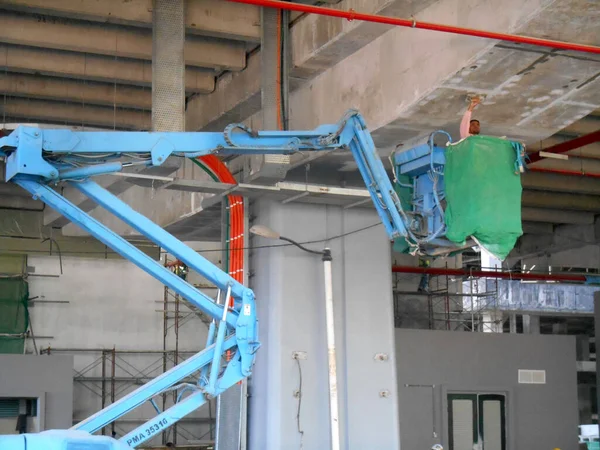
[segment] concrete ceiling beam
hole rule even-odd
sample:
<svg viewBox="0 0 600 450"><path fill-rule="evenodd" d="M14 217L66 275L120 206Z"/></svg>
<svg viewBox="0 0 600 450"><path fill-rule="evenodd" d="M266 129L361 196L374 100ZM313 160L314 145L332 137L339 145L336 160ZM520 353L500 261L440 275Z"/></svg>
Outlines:
<svg viewBox="0 0 600 450"><path fill-rule="evenodd" d="M292 28L292 45L294 49L291 76L295 78L290 96L290 126L295 129L310 127L338 120L348 108L358 108L365 117L379 148L394 148L398 142L448 125L445 119L439 123L435 120L439 109L425 106L431 99L432 89L445 83L452 75L471 71L472 64L493 47L493 42L483 39L373 24L369 24L313 15L302 16ZM548 0L506 1L495 1L475 3L464 26L516 32L527 30L527 20L539 14L547 6ZM436 21L444 15L453 14L460 6L460 0L442 0L427 2L412 2L344 0L334 7L367 12L379 12L387 6L406 16L405 8L416 10L415 20ZM203 105L204 99L194 99L188 103L190 129L202 129L207 124L216 123L215 110L222 110L224 115L232 108L220 104L219 96L215 95L212 103L219 107L210 109ZM228 97L227 102L239 111L245 111L249 117L258 112L252 97L242 86L233 88L236 84L244 85L242 78L231 78L226 81L230 89L244 94L235 99ZM466 92L457 92L452 104L442 104L443 115L451 117L452 123L458 128L461 113L466 107ZM309 82L300 84L299 81L311 78ZM455 91L443 89L445 93ZM493 62L488 67L496 67Z"/></svg>
<svg viewBox="0 0 600 450"><path fill-rule="evenodd" d="M391 26L362 21L350 21L332 17L314 14L304 15L292 28L291 35L294 44L292 48L292 58L293 62L292 77L308 80L321 73L362 48L395 27ZM338 5L331 9L354 10L363 13L385 15L395 17L410 17L419 13L437 1L435 0L409 1L399 0L345 0L334 2Z"/></svg>
<svg viewBox="0 0 600 450"><path fill-rule="evenodd" d="M19 118L30 120L50 121L54 123L65 123L81 125L89 125L101 127L131 130L151 130L151 116L149 112L122 109L98 106L89 106L78 103L50 102L51 101L14 98L8 98L0 103L0 117Z"/></svg>
<svg viewBox="0 0 600 450"><path fill-rule="evenodd" d="M600 130L600 117L596 117L591 115L589 115L573 123L562 130L565 134L584 135L589 134L594 132Z"/></svg>
<svg viewBox="0 0 600 450"><path fill-rule="evenodd" d="M554 223L557 224L569 224L588 225L594 223L594 214L592 213L577 211L571 211L567 212L558 209L542 208L522 207L522 221Z"/></svg>
<svg viewBox="0 0 600 450"><path fill-rule="evenodd" d="M152 27L152 16L153 0L108 1L88 0L0 0L0 8L10 10L64 17L75 19L148 28ZM260 21L259 8L252 5L237 4L218 0L187 0L185 4L185 10L186 32L194 34L254 42L260 42Z"/></svg>
<svg viewBox="0 0 600 450"><path fill-rule="evenodd" d="M24 210L33 211L43 211L44 204L39 201L32 198L0 195L0 209Z"/></svg>
<svg viewBox="0 0 600 450"><path fill-rule="evenodd" d="M220 77L213 93L200 97L191 98L188 102L186 113L186 127L191 131L221 131L229 124L243 121L260 110L261 106L260 84L261 76L261 57L260 52L249 56L247 60L248 64L247 68L241 72L229 72Z"/></svg>
<svg viewBox="0 0 600 450"><path fill-rule="evenodd" d="M22 73L33 73L60 77L81 79L121 84L127 84L151 87L152 77L152 71L151 62L77 53L0 44L0 70ZM209 93L213 91L215 86L215 77L213 73L189 67L186 70L186 91L190 93Z"/></svg>
<svg viewBox="0 0 600 450"><path fill-rule="evenodd" d="M326 16L304 15L291 28L292 51L291 88L296 89L300 81L312 78L328 69L390 30L390 26L359 21L351 22ZM211 131L220 130L233 121L242 121L258 112L261 108L260 97L260 79L261 75L260 54L256 54L248 58L248 67L241 73L226 74L220 78L214 93L205 97L192 99L188 104L186 123L190 123L190 129ZM367 13L372 13L410 16L432 4L436 0L427 0L419 2L409 2L397 0L334 0L334 8L351 9Z"/></svg>
<svg viewBox="0 0 600 450"><path fill-rule="evenodd" d="M565 160L561 159L557 159L550 157L545 157L538 161L527 166L529 167L556 170L560 170L590 173L600 173L600 159L595 159L579 158L576 153L573 155L569 155L569 159Z"/></svg>
<svg viewBox="0 0 600 450"><path fill-rule="evenodd" d="M569 211L574 210L600 213L600 196L584 195L579 195L562 193L524 190L522 194L522 205L525 207L535 207L544 208L561 209Z"/></svg>
<svg viewBox="0 0 600 450"><path fill-rule="evenodd" d="M600 195L600 179L588 177L570 176L531 172L526 172L521 178L523 188L531 190L546 191L574 193L596 195Z"/></svg>
<svg viewBox="0 0 600 450"><path fill-rule="evenodd" d="M550 223L536 222L522 222L522 228L524 234L552 234L554 230L554 226Z"/></svg>
<svg viewBox="0 0 600 450"><path fill-rule="evenodd" d="M0 93L8 96L67 101L79 103L83 105L101 105L127 108L151 110L152 104L151 88L144 88L93 82L88 82L65 79L0 72Z"/></svg>
<svg viewBox="0 0 600 450"><path fill-rule="evenodd" d="M25 197L30 198L31 194L18 186L19 185L3 182L5 181L0 181L0 196L21 197ZM0 167L1 170L4 170L4 167Z"/></svg>
<svg viewBox="0 0 600 450"><path fill-rule="evenodd" d="M50 18L37 18L33 16L11 13L2 13L0 17L0 42L43 48L80 52L151 61L152 57L152 30L85 23L68 19ZM187 65L218 70L243 70L246 64L246 52L244 44L231 41L222 41L189 36L185 43L185 57Z"/></svg>
<svg viewBox="0 0 600 450"><path fill-rule="evenodd" d="M527 149L528 153L535 152L572 140L575 137L564 135L562 133L558 133L533 145L528 146ZM597 142L566 152L566 155L578 157L600 159L600 142Z"/></svg>
<svg viewBox="0 0 600 450"><path fill-rule="evenodd" d="M535 233L533 232L521 237L506 262L510 267L519 260L543 256L547 256L566 251L581 249L590 245L596 245L600 240L600 218L596 218L592 224L569 224L555 225L552 233Z"/></svg>

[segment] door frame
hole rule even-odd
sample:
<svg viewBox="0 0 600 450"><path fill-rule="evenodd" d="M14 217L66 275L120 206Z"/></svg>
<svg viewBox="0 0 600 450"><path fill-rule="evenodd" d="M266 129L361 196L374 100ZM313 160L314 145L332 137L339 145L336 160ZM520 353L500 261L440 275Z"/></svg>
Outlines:
<svg viewBox="0 0 600 450"><path fill-rule="evenodd" d="M448 421L446 425L448 429L448 448L450 448L453 443L453 436L451 430L453 423L453 418L450 413L452 410L452 403L448 401L448 397L452 396L452 400L470 400L473 404L473 408L479 408L479 404L477 394L471 393L470 394L464 393L456 393L450 392L447 396L446 400L448 404ZM473 435L472 437L475 442L478 438L478 430L480 425L478 420L479 414L473 414L472 427L473 425Z"/></svg>
<svg viewBox="0 0 600 450"><path fill-rule="evenodd" d="M486 386L479 388L468 387L457 385L440 385L441 405L441 417L442 421L440 429L440 434L441 442L444 448L449 448L450 431L449 428L448 403L448 394L479 395L501 395L505 396L505 422L506 450L516 450L516 437L515 432L516 428L515 407L516 396L513 388L496 386Z"/></svg>
<svg viewBox="0 0 600 450"><path fill-rule="evenodd" d="M501 435L502 445L505 450L507 450L507 442L506 438L507 432L507 414L506 410L507 396L503 394L494 393L494 394L483 393L477 395L478 426L478 430L479 430L483 439L485 439L483 431L483 425L484 415L480 412L484 409L482 408L484 400L497 400L501 401L501 426L502 424Z"/></svg>

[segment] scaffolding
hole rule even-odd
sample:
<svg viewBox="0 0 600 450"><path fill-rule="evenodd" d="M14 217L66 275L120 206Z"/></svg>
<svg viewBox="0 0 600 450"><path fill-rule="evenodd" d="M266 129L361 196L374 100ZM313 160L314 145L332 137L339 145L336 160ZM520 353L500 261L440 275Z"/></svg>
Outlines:
<svg viewBox="0 0 600 450"><path fill-rule="evenodd" d="M179 364L183 355L179 348L179 331L181 327L190 321L199 319L208 331L211 319L200 310L188 302L178 294L164 285L163 309L158 311L163 313L163 352L162 356L163 366L163 374L170 368ZM177 447L181 420L162 433L162 444L165 445L170 442ZM166 254L164 264L183 279L187 278L188 268L178 260L170 261ZM215 438L214 414L212 410L216 407L210 399L208 403L209 418L209 427L208 436L211 446L214 442ZM177 402L177 391L173 391L171 395L171 404L168 403L169 394L162 394L162 411ZM195 283L194 287L204 290L217 290L214 285L203 283ZM189 380L190 383L196 384L198 380ZM170 367L168 362L173 362ZM204 434L201 438L207 437Z"/></svg>
<svg viewBox="0 0 600 450"><path fill-rule="evenodd" d="M101 408L108 406L127 394L129 390L152 380L163 371L165 360L170 364L174 364L177 359L186 359L196 353L192 351L178 351L176 356L176 350L120 350L115 347L111 349L95 348L56 348L48 347L41 350L40 354L68 354L81 357L92 358L90 362L81 368L74 369L73 382L100 399ZM174 442L177 437L188 443L198 443L199 448L201 443L210 446L214 438L214 419L212 411L213 405L209 403L209 415L208 419L198 418L186 418L180 421L178 429L171 428L163 437L163 446L168 442ZM128 418L124 417L115 421L100 431L102 435L118 436L127 434L129 425L138 425L145 422L150 418ZM191 428L197 424L209 425L209 431L202 434ZM86 417L74 417L73 424L80 422ZM195 379L191 378L183 382L196 383Z"/></svg>
<svg viewBox="0 0 600 450"><path fill-rule="evenodd" d="M437 330L481 332L494 332L501 331L503 326L503 319L502 314L498 309L498 281L469 276L465 279L444 275L396 274L394 276L394 287L393 291L395 328L412 328ZM419 287L415 292L414 288L417 283ZM403 289L404 286L411 286Z"/></svg>
<svg viewBox="0 0 600 450"><path fill-rule="evenodd" d="M103 409L126 395L132 390L154 379L197 352L180 348L180 328L192 321L200 321L207 330L210 323L209 318L168 287L164 287L163 300L157 299L154 312L160 314L162 323L162 349L134 350L114 348L58 348L48 347L40 350L40 354L70 354L76 358L73 378L74 386L80 386L93 397L99 399L99 407ZM208 404L208 417L186 417L170 428L163 431L160 437L151 441L156 445L164 446L170 443L178 447L192 446L199 449L214 447L216 427L215 422L215 403L212 399ZM136 417L126 416L118 419L109 425L101 429L100 433L118 438L128 433L131 428L148 421L150 417ZM177 392L161 394L163 412L177 401ZM197 289L214 291L215 287L207 284L193 284ZM193 375L181 382L196 384L198 380ZM175 265L165 257L164 263L177 273ZM78 423L86 417L74 417L73 424ZM96 411L84 411L78 413L84 415ZM95 407L89 404L90 409Z"/></svg>

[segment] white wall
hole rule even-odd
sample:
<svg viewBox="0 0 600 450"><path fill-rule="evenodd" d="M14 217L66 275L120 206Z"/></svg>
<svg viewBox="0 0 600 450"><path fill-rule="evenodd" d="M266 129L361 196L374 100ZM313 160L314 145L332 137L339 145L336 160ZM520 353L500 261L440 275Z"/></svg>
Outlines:
<svg viewBox="0 0 600 450"><path fill-rule="evenodd" d="M331 250L333 258L332 268L341 448L349 450L368 449L399 449L397 397L396 393L394 337L392 314L390 244L378 217L373 210L309 204L283 204L267 200L260 200L255 203L256 224L269 226L289 238L303 243L327 238L326 242L307 244L310 249L321 250L326 244ZM273 241L258 238L253 239L251 288L255 289L262 347L257 354L255 370L249 385L249 450L307 449L312 450L330 448L327 369L327 353L324 296L324 272L320 256L304 252L294 247L273 247ZM292 356L295 351L305 352L306 359L294 360ZM389 358L381 362L374 357L380 352ZM302 391L300 404L297 391Z"/></svg>
<svg viewBox="0 0 600 450"><path fill-rule="evenodd" d="M61 276L58 257L38 256L29 258L28 265L34 266L36 275L60 275L55 277L30 276L30 296L49 301L68 301L68 304L38 303L31 309L31 319L38 347L93 349L116 349L120 351L163 351L163 314L164 286L127 260L63 257L63 272ZM116 378L154 377L163 372L162 353L149 354L117 354L115 372ZM182 302L180 307L179 352L189 352L180 356L180 360L205 348L207 326L194 314L187 316L190 311ZM102 382L97 380L93 382L74 382L73 420L79 421L101 409ZM74 355L75 377L79 371L86 377L102 377L102 351L83 352L66 352ZM124 417L125 421L118 422L116 431L118 436L141 424L135 420L152 417L156 414L149 404ZM208 438L208 423L201 424L198 420L181 422L180 431L191 439ZM175 304L171 303L169 307L171 318L168 322L167 350L175 350L174 315ZM117 399L139 387L129 381L116 381L115 389ZM112 368L111 355L107 354L105 366L106 375L110 377ZM206 259L217 261L222 254L217 251L205 254ZM194 417L209 417L208 407L204 406ZM208 283L193 273L189 278L192 283ZM107 381L105 392L107 392L106 405L110 404L111 383ZM214 296L217 290L205 289L207 295ZM33 352L33 343L29 340L27 351ZM196 248L207 248L202 243ZM180 436L177 443L183 443ZM167 368L174 364L169 361ZM211 246L218 248L218 243Z"/></svg>

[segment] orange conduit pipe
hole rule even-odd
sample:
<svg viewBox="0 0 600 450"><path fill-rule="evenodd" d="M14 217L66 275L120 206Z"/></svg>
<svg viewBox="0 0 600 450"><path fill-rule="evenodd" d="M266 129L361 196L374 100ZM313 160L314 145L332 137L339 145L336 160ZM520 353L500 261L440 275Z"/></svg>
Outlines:
<svg viewBox="0 0 600 450"><path fill-rule="evenodd" d="M229 235L227 238L229 242L229 274L237 281L243 284L244 282L244 205L243 197L236 195L227 195L229 214ZM219 158L214 155L208 155L197 158L201 163L211 170L218 180L224 183L237 184L237 182L225 164ZM232 356L231 350L226 352L226 358L229 362ZM234 307L234 299L230 298L229 307Z"/></svg>
<svg viewBox="0 0 600 450"><path fill-rule="evenodd" d="M421 22L411 19L404 19L385 16L361 13L351 10L344 10L273 0L227 0L234 2L293 11L348 19L349 21L358 20L405 27L472 36L511 42L535 45L550 48L600 54L600 47L573 43L493 32L426 22Z"/></svg>
<svg viewBox="0 0 600 450"><path fill-rule="evenodd" d="M234 195L228 195L230 222L229 236L227 238L229 241L229 258L230 262L229 273L237 282L244 283L244 255L243 251L244 241L244 201L242 196ZM213 171L213 172L221 182L231 184L237 184L237 182L227 167L219 158L214 155L207 155L197 158L204 164Z"/></svg>

